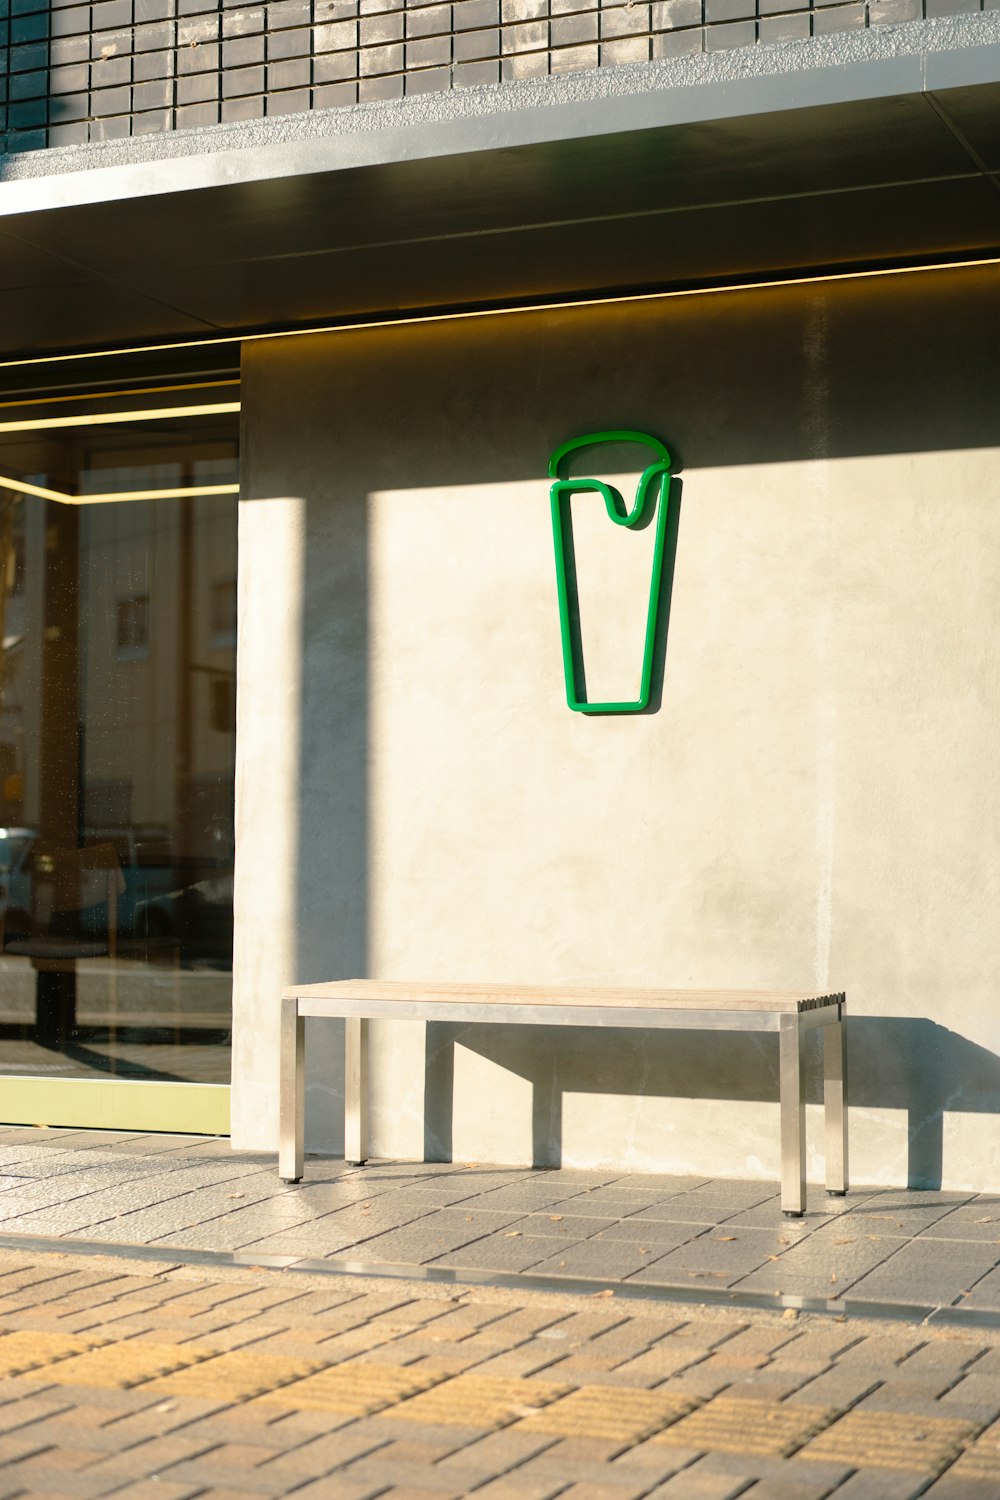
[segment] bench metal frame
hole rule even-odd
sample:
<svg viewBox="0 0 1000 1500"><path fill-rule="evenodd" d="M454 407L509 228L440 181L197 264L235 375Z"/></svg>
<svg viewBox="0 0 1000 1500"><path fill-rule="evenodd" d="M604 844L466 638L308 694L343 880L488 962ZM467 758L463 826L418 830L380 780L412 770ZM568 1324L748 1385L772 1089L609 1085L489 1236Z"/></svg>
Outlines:
<svg viewBox="0 0 1000 1500"><path fill-rule="evenodd" d="M780 1056L781 1208L787 1216L801 1217L806 1205L805 1112L802 1083L806 1035L813 1029L823 1028L826 1189L830 1194L845 1195L848 1185L847 1060L845 1042L846 1000L843 993L818 996L799 992L742 992L597 989L443 984L439 986L359 980L289 987L282 992L281 1008L278 1175L289 1184L302 1180L304 1161L304 1022L306 1018L342 1018L345 1022L345 1158L351 1165L363 1165L368 1157L368 1078L369 1020L402 1019L477 1024L569 1026L595 1028L684 1029L778 1032Z"/></svg>

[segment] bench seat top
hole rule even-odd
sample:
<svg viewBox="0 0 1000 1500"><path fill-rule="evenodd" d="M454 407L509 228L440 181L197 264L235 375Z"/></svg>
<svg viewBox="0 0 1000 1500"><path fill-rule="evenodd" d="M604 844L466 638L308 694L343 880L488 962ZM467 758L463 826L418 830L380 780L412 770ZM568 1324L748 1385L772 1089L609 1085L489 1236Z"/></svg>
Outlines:
<svg viewBox="0 0 1000 1500"><path fill-rule="evenodd" d="M438 983L361 979L350 979L285 987L283 997L307 1002L351 1002L352 1010L371 1001L381 1006L395 1002L410 1006L426 1004L440 1010L450 1005L502 1009L509 1006L552 1007L554 1012L563 1007L632 1010L797 1014L834 1005L845 1006L844 992L821 994L812 991L705 990L626 988L615 986L538 986L479 983Z"/></svg>

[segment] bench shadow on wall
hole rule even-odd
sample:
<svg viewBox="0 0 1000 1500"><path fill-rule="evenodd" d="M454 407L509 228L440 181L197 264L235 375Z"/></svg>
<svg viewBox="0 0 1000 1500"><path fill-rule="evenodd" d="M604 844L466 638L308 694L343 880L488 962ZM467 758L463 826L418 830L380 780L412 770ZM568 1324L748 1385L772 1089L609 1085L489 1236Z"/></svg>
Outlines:
<svg viewBox="0 0 1000 1500"><path fill-rule="evenodd" d="M427 1024L424 1130L424 1156L431 1161L451 1161L456 1042L532 1084L532 1156L535 1167L559 1167L562 1159L563 1094L611 1094L778 1104L778 1035L717 1032L601 1030L601 1049L573 1046L575 1034L558 1027L486 1027L437 1022ZM854 1108L905 1110L908 1127L907 1186L916 1189L940 1189L942 1178L944 1121L948 1112L997 1114L1000 1097L1000 1057L928 1019L904 1017L851 1017L848 1021L849 1104ZM806 1102L820 1104L822 1099L821 1050L818 1031L810 1035Z"/></svg>

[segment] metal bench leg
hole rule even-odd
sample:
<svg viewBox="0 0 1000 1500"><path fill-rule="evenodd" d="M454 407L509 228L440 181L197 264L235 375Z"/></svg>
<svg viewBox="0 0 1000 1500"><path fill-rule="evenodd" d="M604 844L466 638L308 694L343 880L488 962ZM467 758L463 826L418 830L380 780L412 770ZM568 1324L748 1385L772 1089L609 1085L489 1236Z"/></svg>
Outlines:
<svg viewBox="0 0 1000 1500"><path fill-rule="evenodd" d="M781 1184L781 1209L786 1216L801 1216L804 1212L806 1197L805 1168L805 1110L802 1087L804 1040L805 1033L796 1015L783 1015L780 1019L780 1108L782 1175Z"/></svg>
<svg viewBox="0 0 1000 1500"><path fill-rule="evenodd" d="M838 1023L823 1027L826 1172L827 1193L843 1196L848 1189L848 1145L846 1020L842 1016Z"/></svg>
<svg viewBox="0 0 1000 1500"><path fill-rule="evenodd" d="M369 1021L358 1018L345 1018L345 1161L351 1165L363 1165L368 1156L368 1043Z"/></svg>
<svg viewBox="0 0 1000 1500"><path fill-rule="evenodd" d="M281 1003L279 1091L279 1177L286 1182L297 1182L301 1180L304 1168L304 1018L299 1015L297 997L283 997Z"/></svg>

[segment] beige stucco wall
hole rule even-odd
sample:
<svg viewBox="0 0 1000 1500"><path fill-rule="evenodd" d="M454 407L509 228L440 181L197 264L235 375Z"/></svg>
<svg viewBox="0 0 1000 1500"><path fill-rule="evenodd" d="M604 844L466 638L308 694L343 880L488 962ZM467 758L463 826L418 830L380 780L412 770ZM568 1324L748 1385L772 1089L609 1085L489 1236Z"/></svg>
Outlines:
<svg viewBox="0 0 1000 1500"><path fill-rule="evenodd" d="M1000 929L1000 652L1000 346L994 273L947 273L252 343L245 353L239 668L234 1143L269 1148L276 1143L277 990L286 981L350 976L720 986L847 988L852 1015L852 1139L857 1179L994 1187L1000 1160ZM453 1149L456 1159L593 1163L735 1175L778 1173L776 1049L772 1038L469 1030L456 1050L451 1128L441 1030L422 1026L374 1028L374 1150L409 1155ZM662 686L652 713L608 719L571 714L564 699L545 471L550 450L573 434L615 426L643 427L668 442L681 475L674 575ZM611 527L591 505L577 508L588 666L633 685L636 611L650 538ZM310 1022L307 1146L340 1149L338 1027ZM821 1171L818 1111L811 1111L810 1173Z"/></svg>

